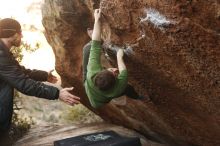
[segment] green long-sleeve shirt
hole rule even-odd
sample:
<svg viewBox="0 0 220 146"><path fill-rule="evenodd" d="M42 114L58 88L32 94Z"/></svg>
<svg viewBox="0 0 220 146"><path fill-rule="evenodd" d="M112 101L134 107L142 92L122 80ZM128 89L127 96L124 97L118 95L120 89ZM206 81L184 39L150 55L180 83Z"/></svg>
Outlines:
<svg viewBox="0 0 220 146"><path fill-rule="evenodd" d="M92 43L90 51L89 61L87 67L87 72L86 79L84 84L87 95L92 106L92 107L97 108L111 101L112 99L117 97L120 96L126 87L127 85L127 70L123 70L117 77L117 79L115 85L110 89L106 91L102 91L97 88L94 83L93 78L96 74L102 70L101 61L100 63L101 53L101 43L98 41L92 41Z"/></svg>

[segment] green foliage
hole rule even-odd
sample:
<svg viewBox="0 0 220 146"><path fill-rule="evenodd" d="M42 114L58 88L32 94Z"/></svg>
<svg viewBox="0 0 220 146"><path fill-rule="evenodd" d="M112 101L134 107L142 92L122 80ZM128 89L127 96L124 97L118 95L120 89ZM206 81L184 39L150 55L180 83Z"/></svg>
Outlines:
<svg viewBox="0 0 220 146"><path fill-rule="evenodd" d="M19 47L13 47L12 46L11 51L16 59L17 59L18 62L21 62L23 58L23 56L22 51L25 50L29 52L33 52L40 48L40 43L36 43L34 47L33 47L29 44L25 42L22 42L21 46Z"/></svg>
<svg viewBox="0 0 220 146"><path fill-rule="evenodd" d="M34 123L31 117L24 117L26 118L20 117L18 113L21 108L19 99L19 95L17 91L15 91L14 105L13 112L12 123L11 127L9 131L9 134L7 138L8 139L7 141L7 145L11 145L20 138L30 129L31 125L35 124Z"/></svg>
<svg viewBox="0 0 220 146"><path fill-rule="evenodd" d="M79 105L76 105L70 108L63 114L63 118L71 123L79 123L81 124L86 123L90 123L102 121L102 119L91 111L81 104L77 104Z"/></svg>

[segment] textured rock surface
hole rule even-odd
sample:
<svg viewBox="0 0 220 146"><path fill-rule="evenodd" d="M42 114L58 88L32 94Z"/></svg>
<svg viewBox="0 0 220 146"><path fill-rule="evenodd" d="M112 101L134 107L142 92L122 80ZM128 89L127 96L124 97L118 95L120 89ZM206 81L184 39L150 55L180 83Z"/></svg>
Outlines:
<svg viewBox="0 0 220 146"><path fill-rule="evenodd" d="M140 93L144 94L149 93L152 98L152 102L145 103L129 99L126 99L126 104L119 105L112 102L101 109L95 110L90 107L82 85L82 47L89 39L86 33L86 27L90 26L92 21L92 9L99 7L99 1L65 0L47 0L42 8L43 16L43 21L46 31L45 33L49 42L53 48L56 58L56 69L61 76L64 86L75 86L74 94L79 95L82 99L82 103L101 116L105 120L131 128L136 130L149 138L171 145L220 145L220 35L220 4L219 0L205 1L192 0L182 1L172 0L168 1L164 0L159 1L153 0L102 0L100 4L103 14L103 39L106 45L112 47L107 50L111 59L111 63L114 67L114 46L123 47L127 49L126 63L129 71L129 81Z"/></svg>
<svg viewBox="0 0 220 146"><path fill-rule="evenodd" d="M20 140L13 145L16 146L54 146L53 142L57 140L73 137L81 135L93 133L97 132L108 131L112 130L123 136L132 137L139 137L141 142L142 146L165 146L162 144L156 143L148 140L141 135L131 130L127 129L123 127L105 123L99 123L99 124L79 125L72 126L60 125L48 126L36 127L30 130L30 132Z"/></svg>

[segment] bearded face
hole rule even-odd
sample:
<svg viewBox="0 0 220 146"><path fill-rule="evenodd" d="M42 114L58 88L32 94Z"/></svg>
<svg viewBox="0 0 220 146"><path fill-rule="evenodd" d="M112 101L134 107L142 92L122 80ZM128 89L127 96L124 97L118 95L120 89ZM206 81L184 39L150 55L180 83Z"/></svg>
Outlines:
<svg viewBox="0 0 220 146"><path fill-rule="evenodd" d="M11 41L11 45L17 47L19 47L21 44L21 38L23 37L21 33L16 33L13 37Z"/></svg>

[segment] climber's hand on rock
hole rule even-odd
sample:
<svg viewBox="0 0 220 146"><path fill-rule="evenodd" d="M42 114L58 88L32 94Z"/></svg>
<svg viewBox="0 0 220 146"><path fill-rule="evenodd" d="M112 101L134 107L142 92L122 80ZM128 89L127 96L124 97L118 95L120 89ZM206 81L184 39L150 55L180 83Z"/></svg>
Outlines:
<svg viewBox="0 0 220 146"><path fill-rule="evenodd" d="M81 103L80 102L80 98L76 96L71 94L70 91L73 90L73 87L69 88L64 88L60 90L59 97L60 100L68 104L73 106L73 105Z"/></svg>
<svg viewBox="0 0 220 146"><path fill-rule="evenodd" d="M95 9L94 14L95 21L98 21L100 19L101 15L101 9Z"/></svg>

